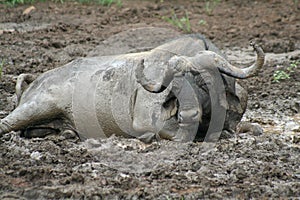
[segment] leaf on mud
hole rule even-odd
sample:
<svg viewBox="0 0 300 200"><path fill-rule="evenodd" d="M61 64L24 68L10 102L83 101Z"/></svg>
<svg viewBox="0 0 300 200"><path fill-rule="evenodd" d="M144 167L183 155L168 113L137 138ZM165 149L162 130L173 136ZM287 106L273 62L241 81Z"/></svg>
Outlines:
<svg viewBox="0 0 300 200"><path fill-rule="evenodd" d="M33 10L37 9L33 6L31 6L27 8L23 11L22 15L23 13L23 15L27 15L30 14Z"/></svg>

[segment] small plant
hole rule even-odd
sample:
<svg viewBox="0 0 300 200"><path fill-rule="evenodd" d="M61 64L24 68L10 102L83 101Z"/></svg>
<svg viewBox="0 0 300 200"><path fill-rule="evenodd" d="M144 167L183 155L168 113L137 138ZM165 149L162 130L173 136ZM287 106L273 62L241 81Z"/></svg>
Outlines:
<svg viewBox="0 0 300 200"><path fill-rule="evenodd" d="M207 23L205 20L201 19L198 21L199 26L200 25L206 25Z"/></svg>
<svg viewBox="0 0 300 200"><path fill-rule="evenodd" d="M23 4L30 3L28 4L34 3L35 0L5 0L0 2L6 4L10 6L14 6L18 4Z"/></svg>
<svg viewBox="0 0 300 200"><path fill-rule="evenodd" d="M122 6L122 1L120 0L96 0L96 2L104 6L110 6L114 3L115 3L119 6Z"/></svg>
<svg viewBox="0 0 300 200"><path fill-rule="evenodd" d="M169 17L167 17L163 16L162 19L175 26L184 31L188 33L191 32L191 26L189 18L187 12L185 12L185 16L179 19L175 13L173 9L171 18Z"/></svg>
<svg viewBox="0 0 300 200"><path fill-rule="evenodd" d="M205 5L205 10L208 15L212 15L213 11L216 7L221 1L222 0L206 0Z"/></svg>
<svg viewBox="0 0 300 200"><path fill-rule="evenodd" d="M273 81L276 82L280 82L282 80L289 79L290 77L290 75L284 71L282 70L276 70L273 75Z"/></svg>
<svg viewBox="0 0 300 200"><path fill-rule="evenodd" d="M287 70L282 69L284 70L276 70L273 75L273 82L277 82L277 83L281 81L282 80L290 79L291 74L294 73L294 69L296 69L300 63L300 60L295 61L291 62L289 66L285 69Z"/></svg>

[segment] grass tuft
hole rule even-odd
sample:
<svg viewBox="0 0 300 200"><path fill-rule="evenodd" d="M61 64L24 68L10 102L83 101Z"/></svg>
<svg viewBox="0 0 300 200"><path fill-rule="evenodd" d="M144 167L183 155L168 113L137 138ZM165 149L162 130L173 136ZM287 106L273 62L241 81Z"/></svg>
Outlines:
<svg viewBox="0 0 300 200"><path fill-rule="evenodd" d="M31 4L35 2L35 0L5 0L0 2L2 3L0 4L5 4L10 6L14 6L18 4Z"/></svg>
<svg viewBox="0 0 300 200"><path fill-rule="evenodd" d="M179 19L175 13L173 9L172 11L172 16L170 17L163 16L162 19L173 25L182 30L185 32L190 33L191 31L191 26L189 18L187 12L185 12L185 16Z"/></svg>
<svg viewBox="0 0 300 200"><path fill-rule="evenodd" d="M119 6L122 6L122 1L120 0L96 0L97 2L98 3L104 6L110 6L114 3L115 3Z"/></svg>
<svg viewBox="0 0 300 200"><path fill-rule="evenodd" d="M273 82L277 82L278 83L283 80L290 79L290 77L294 72L294 71L298 66L300 64L300 60L295 61L291 62L289 66L285 69L280 70L276 70L273 75Z"/></svg>
<svg viewBox="0 0 300 200"><path fill-rule="evenodd" d="M212 15L213 13L213 11L221 1L222 0L206 0L205 5L205 10L208 15Z"/></svg>

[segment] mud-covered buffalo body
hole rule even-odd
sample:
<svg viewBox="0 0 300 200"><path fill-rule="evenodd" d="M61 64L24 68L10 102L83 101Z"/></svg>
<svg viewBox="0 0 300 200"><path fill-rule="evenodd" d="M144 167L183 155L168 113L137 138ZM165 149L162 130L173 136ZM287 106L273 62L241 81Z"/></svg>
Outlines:
<svg viewBox="0 0 300 200"><path fill-rule="evenodd" d="M258 69L264 64L264 54L259 46L253 45L258 56L256 62L252 66L242 69L232 66L225 57L211 42L200 35L189 35L174 39L150 51L138 53L76 59L72 62L66 65L47 72L41 75L28 86L23 92L18 89L19 103L15 110L2 120L0 124L0 135L13 131L21 130L29 134L40 129L46 130L47 124L54 124L51 130L59 131L70 130L76 132L82 138L108 137L113 134L128 137L135 137L147 142L157 138L163 138L178 141L191 141L195 139L205 137L213 117L219 117L212 113L212 107L217 106L219 110L225 112L221 130L234 131L242 116L245 111L247 102L247 93L241 86L236 83L236 78L247 78L256 74ZM26 80L26 75L23 76L22 81ZM22 86L22 82L17 84Z"/></svg>

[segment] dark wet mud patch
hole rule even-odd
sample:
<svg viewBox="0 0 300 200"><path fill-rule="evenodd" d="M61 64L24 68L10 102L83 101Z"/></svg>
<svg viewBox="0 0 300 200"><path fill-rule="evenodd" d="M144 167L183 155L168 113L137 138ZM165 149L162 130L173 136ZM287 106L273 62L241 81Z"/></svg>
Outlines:
<svg viewBox="0 0 300 200"><path fill-rule="evenodd" d="M207 149L203 143L177 143L166 141L146 145L135 139L126 139L114 137L104 140L88 140L84 142L75 142L71 140L67 140L60 136L53 136L43 139L23 139L15 135L7 141L1 141L1 176L7 181L1 183L1 190L6 192L2 194L3 198L13 194L19 197L32 198L78 198L82 197L89 198L94 196L110 198L135 198L156 199L178 198L183 194L186 199L203 198L254 198L265 197L269 198L290 197L296 197L300 195L300 168L299 164L300 140L299 135L283 134L264 134L260 136L253 136L246 134L241 134L233 138L219 141L213 148Z"/></svg>

